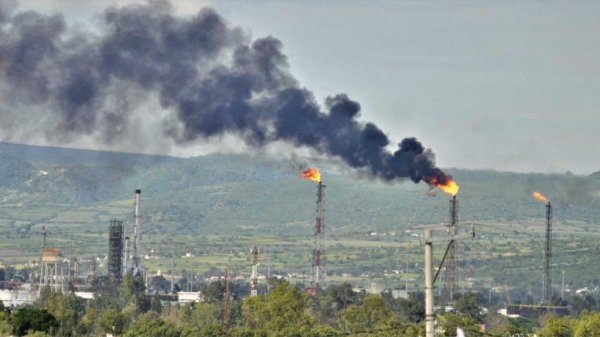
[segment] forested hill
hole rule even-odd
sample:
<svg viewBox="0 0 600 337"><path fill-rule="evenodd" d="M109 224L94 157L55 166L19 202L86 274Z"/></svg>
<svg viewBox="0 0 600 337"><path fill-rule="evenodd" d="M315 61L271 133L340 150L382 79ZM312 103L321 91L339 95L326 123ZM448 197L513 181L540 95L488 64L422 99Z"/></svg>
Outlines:
<svg viewBox="0 0 600 337"><path fill-rule="evenodd" d="M57 148L0 143L0 194L2 201L3 218L10 219L12 212L9 208L22 207L26 210L53 205L59 212L84 207L91 212L97 206L132 198L133 189L143 189L144 212L155 231L178 230L196 232L219 233L235 231L242 228L247 230L285 232L305 231L314 216L315 184L301 179L288 161L237 155L210 155L184 159L180 158ZM556 221L576 221L594 223L600 222L600 172L587 176L567 174L528 174L449 169L461 188L459 195L461 221L500 221L505 222L526 221L543 217L544 207L530 197L532 190L540 190L553 201ZM328 162L315 162L322 170L326 186L326 223L341 232L396 229L412 224L442 222L447 220L448 198L442 192L430 197L427 185L402 182L390 184L359 177ZM28 221L25 214L19 220Z"/></svg>

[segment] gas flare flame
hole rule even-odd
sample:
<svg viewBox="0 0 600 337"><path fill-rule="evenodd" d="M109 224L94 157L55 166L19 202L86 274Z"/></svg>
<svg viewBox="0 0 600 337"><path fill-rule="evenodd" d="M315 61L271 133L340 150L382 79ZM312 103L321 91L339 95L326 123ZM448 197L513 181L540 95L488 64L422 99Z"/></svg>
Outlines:
<svg viewBox="0 0 600 337"><path fill-rule="evenodd" d="M459 189L459 187L456 182L452 179L450 178L444 183L439 182L436 178L431 178L429 184L430 182L430 185L434 186L451 195L454 196L458 193Z"/></svg>
<svg viewBox="0 0 600 337"><path fill-rule="evenodd" d="M320 173L317 168L308 168L300 173L300 177L317 182L321 182L321 177Z"/></svg>
<svg viewBox="0 0 600 337"><path fill-rule="evenodd" d="M533 197L537 200L544 203L548 203L549 201L544 195L539 192L535 191L532 194Z"/></svg>

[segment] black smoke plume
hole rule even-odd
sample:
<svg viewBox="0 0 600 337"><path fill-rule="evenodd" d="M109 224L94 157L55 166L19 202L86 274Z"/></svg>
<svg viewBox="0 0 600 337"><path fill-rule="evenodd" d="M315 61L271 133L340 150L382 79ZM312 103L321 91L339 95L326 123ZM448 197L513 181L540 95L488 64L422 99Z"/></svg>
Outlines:
<svg viewBox="0 0 600 337"><path fill-rule="evenodd" d="M146 4L107 8L101 18L101 24L89 31L69 27L61 15L44 15L33 11L10 12L5 5L0 6L0 92L4 102L0 111L0 120L6 125L17 112L37 126L35 131L54 143L92 135L107 144L126 138L133 119L132 110L150 95L158 97L163 111L171 113L161 117L162 133L179 144L188 143L226 134L234 134L248 144L258 147L274 141L284 141L293 145L309 147L323 154L340 158L351 167L367 171L370 175L387 180L407 177L416 182L423 180L431 184L448 182L449 177L435 166L433 153L414 138L403 139L394 153L388 150L390 140L375 124L359 122L360 105L343 94L327 98L324 107L319 106L311 92L300 86L290 72L280 41L272 37L252 39L241 29L229 26L214 10L205 9L190 17L176 16L169 2L154 1ZM24 125L12 125L1 130L6 137Z"/></svg>

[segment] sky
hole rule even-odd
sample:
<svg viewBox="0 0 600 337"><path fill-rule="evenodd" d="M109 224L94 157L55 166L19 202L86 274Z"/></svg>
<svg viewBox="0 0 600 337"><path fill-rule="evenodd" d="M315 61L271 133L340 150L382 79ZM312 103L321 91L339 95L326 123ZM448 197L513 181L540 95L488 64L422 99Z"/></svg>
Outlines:
<svg viewBox="0 0 600 337"><path fill-rule="evenodd" d="M361 120L375 122L394 142L413 135L435 152L438 165L445 168L492 169L502 171L533 172L572 172L586 175L600 170L600 153L595 146L599 141L600 114L597 110L600 105L600 33L600 2L590 1L337 1L204 1L182 0L172 2L180 15L188 15L207 5L216 9L231 25L243 28L255 38L271 35L282 41L293 75L322 102L328 96L343 92L362 104ZM48 13L61 11L70 22L83 25L93 22L104 7L113 4L128 4L136 1L22 0L19 7Z"/></svg>

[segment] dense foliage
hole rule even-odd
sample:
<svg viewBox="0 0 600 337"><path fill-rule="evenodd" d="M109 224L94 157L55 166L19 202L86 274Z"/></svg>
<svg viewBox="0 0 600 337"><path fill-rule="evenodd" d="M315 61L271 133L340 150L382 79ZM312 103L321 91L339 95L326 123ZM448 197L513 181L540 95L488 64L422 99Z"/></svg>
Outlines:
<svg viewBox="0 0 600 337"><path fill-rule="evenodd" d="M224 301L228 304L227 335L234 337L326 337L349 336L374 337L416 337L424 334L422 299L418 294L407 299L394 299L388 291L379 296L371 295L364 292L353 292L349 284L333 285L315 295L281 280L271 279L271 291L263 295L242 297L243 291L232 291L228 298L222 297L224 289L222 282L202 285L207 291L204 302L181 304L160 301L153 303L153 296L147 295L140 278L127 277L120 287L109 286L115 291L100 290L95 299L87 301L70 294L57 293L44 288L38 301L32 306L0 310L0 335L49 337L74 336L104 336L109 333L114 336L183 337L220 337L224 335ZM600 313L584 310L579 315L561 316L552 313L513 319L484 310L484 298L478 293L464 293L457 298L455 311L437 313L437 330L440 337L454 337L458 327L470 337L508 337L514 334L536 333L541 337L600 337Z"/></svg>

